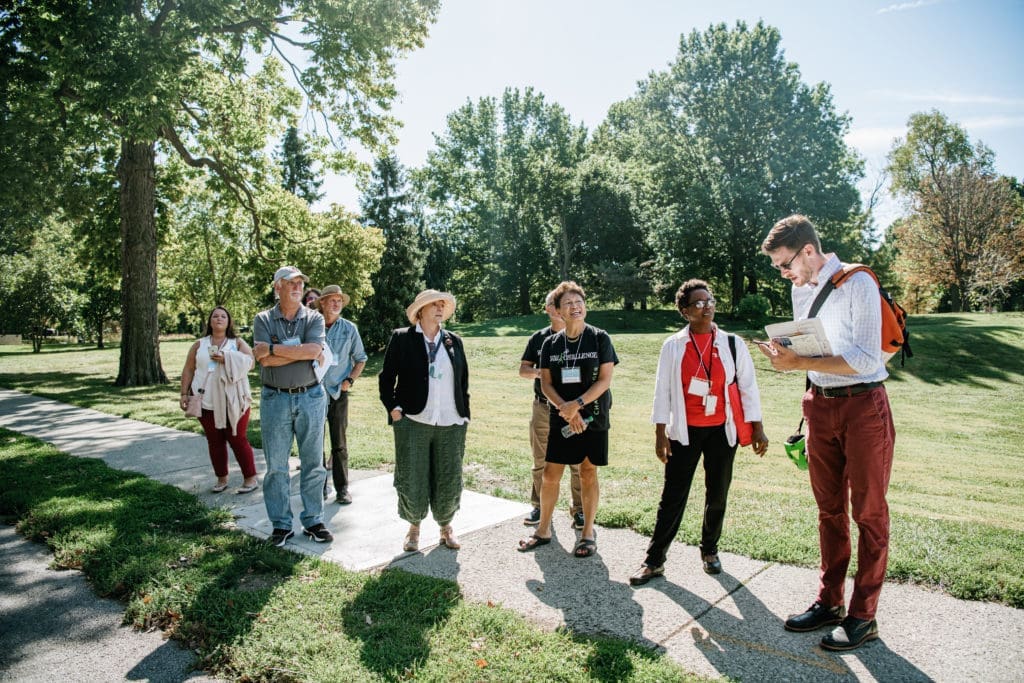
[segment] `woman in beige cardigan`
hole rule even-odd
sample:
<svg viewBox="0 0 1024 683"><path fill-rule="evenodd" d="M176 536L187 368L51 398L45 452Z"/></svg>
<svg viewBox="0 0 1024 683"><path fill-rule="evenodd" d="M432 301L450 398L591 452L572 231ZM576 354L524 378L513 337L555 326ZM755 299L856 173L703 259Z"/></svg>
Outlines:
<svg viewBox="0 0 1024 683"><path fill-rule="evenodd" d="M202 395L202 413L199 419L207 439L210 458L217 478L216 484L210 489L214 493L221 493L228 488L228 470L227 445L231 446L244 477L243 484L235 493L243 494L255 491L259 486L252 448L246 434L250 413L251 400L249 392L247 373L253 365L253 353L243 339L237 337L230 314L225 307L218 306L211 311L203 337L194 343L188 353L181 377L181 409L187 409L189 395Z"/></svg>

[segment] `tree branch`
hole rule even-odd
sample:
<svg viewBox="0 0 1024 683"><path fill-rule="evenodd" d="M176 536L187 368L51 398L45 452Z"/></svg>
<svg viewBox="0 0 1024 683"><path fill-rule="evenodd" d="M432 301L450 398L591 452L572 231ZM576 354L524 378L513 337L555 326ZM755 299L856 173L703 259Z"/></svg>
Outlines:
<svg viewBox="0 0 1024 683"><path fill-rule="evenodd" d="M171 144L185 163L194 168L206 168L212 171L226 184L228 188L251 217L258 253L263 256L260 239L261 223L252 191L244 181L233 173L219 159L207 157L194 157L187 148L174 129L169 125L162 125L159 132L160 136Z"/></svg>

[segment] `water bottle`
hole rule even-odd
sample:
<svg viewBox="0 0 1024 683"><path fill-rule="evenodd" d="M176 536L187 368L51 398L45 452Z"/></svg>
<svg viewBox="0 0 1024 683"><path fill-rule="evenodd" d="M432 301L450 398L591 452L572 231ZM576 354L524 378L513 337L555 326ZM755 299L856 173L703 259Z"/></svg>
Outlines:
<svg viewBox="0 0 1024 683"><path fill-rule="evenodd" d="M561 433L564 438L570 438L576 435L572 430L570 425L567 424L561 428ZM584 422L589 425L593 420L593 416L589 416L584 418Z"/></svg>

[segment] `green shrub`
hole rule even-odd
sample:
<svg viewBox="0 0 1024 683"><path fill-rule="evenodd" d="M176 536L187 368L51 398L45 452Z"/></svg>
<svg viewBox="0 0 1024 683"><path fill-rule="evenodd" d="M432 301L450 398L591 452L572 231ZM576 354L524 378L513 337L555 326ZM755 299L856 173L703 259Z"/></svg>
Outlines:
<svg viewBox="0 0 1024 683"><path fill-rule="evenodd" d="M770 302L765 296L757 294L745 296L738 305L734 314L736 318L756 326L762 326L768 319L771 306Z"/></svg>

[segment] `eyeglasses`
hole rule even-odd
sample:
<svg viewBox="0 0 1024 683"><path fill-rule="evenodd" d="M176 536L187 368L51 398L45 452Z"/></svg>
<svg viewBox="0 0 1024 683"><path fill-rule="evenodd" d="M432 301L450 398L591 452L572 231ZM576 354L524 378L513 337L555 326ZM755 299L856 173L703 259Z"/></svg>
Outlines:
<svg viewBox="0 0 1024 683"><path fill-rule="evenodd" d="M702 300L698 300L691 303L688 305L698 309L699 310L703 310L704 308L708 308L715 307L717 301L713 298Z"/></svg>
<svg viewBox="0 0 1024 683"><path fill-rule="evenodd" d="M779 271L790 270L793 263L796 259L802 252L803 246L801 246L789 261L785 263L781 264L772 264L772 267Z"/></svg>

